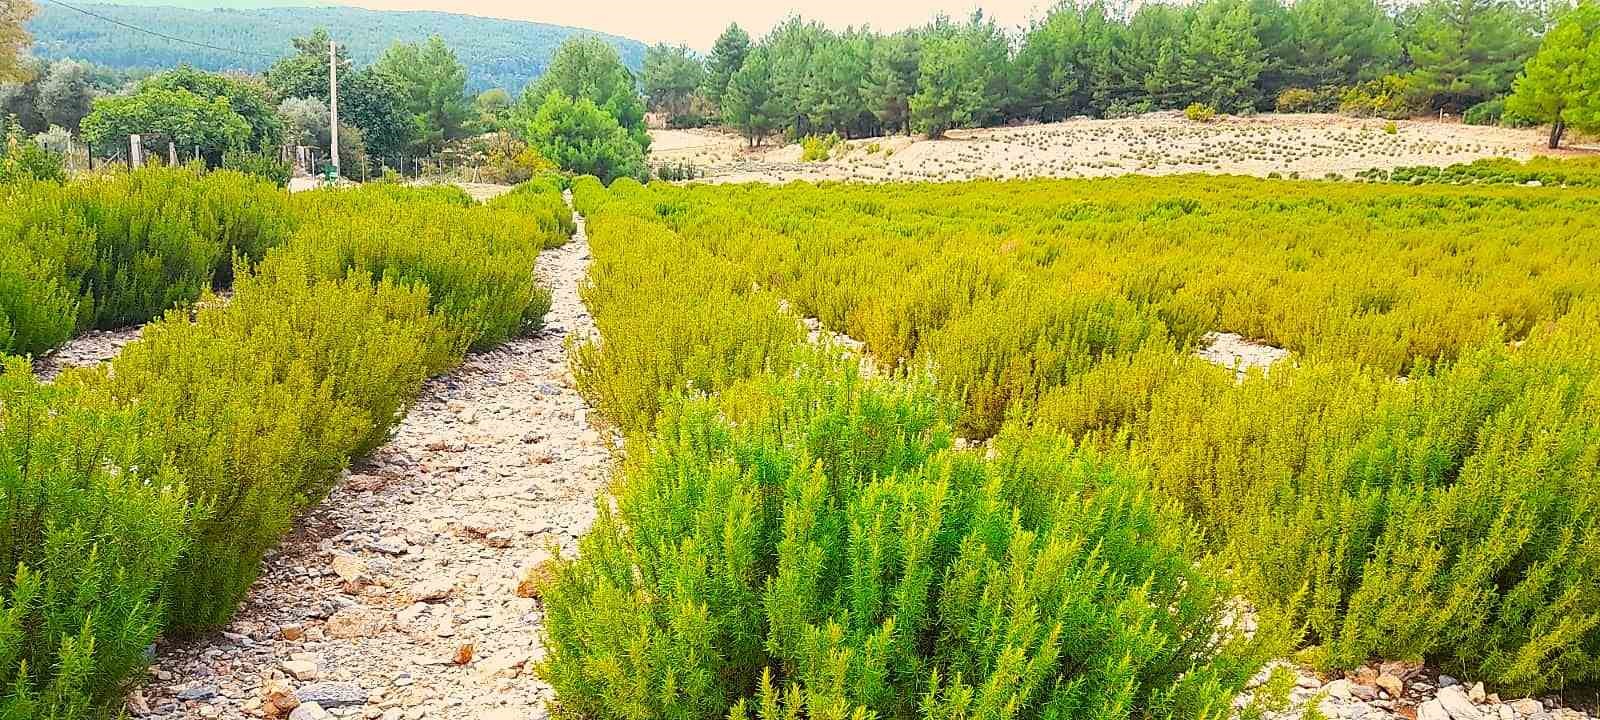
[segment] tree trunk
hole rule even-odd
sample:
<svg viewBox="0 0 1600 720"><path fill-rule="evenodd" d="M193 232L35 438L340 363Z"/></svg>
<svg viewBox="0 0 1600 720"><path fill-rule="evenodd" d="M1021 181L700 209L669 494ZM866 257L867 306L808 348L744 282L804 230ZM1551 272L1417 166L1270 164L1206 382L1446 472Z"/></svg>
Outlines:
<svg viewBox="0 0 1600 720"><path fill-rule="evenodd" d="M1549 138L1548 149L1557 149L1564 134L1565 128L1564 122L1558 118L1552 125L1551 132Z"/></svg>

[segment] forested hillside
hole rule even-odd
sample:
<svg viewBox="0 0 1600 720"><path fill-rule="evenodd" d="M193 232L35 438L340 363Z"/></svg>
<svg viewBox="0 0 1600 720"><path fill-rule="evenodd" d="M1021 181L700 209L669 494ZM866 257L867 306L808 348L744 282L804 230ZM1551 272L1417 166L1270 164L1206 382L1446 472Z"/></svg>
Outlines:
<svg viewBox="0 0 1600 720"><path fill-rule="evenodd" d="M423 41L436 34L457 51L469 72L467 86L472 92L498 86L516 92L542 73L553 51L564 39L587 31L554 25L433 12L391 12L342 7L195 10L173 7L147 7L116 5L78 5L92 12L196 42L240 51L209 50L125 30L105 21L54 4L43 4L30 24L34 54L45 59L73 58L121 69L163 69L187 63L201 69L262 71L287 52L291 39L318 27L327 28L335 39L348 46L351 58L358 64L369 64L396 41ZM601 36L619 50L626 64L637 69L643 60L644 44L616 36Z"/></svg>

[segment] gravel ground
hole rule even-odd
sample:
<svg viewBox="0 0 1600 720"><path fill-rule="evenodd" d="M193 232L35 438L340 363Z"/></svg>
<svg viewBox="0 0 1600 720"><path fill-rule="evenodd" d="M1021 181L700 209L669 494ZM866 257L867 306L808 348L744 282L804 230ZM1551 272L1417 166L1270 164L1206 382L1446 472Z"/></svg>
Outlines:
<svg viewBox="0 0 1600 720"><path fill-rule="evenodd" d="M90 330L73 337L60 347L36 360L33 364L34 373L40 379L47 382L53 380L63 371L69 368L91 366L106 362L116 357L124 346L140 337L142 333L142 325L114 330Z"/></svg>

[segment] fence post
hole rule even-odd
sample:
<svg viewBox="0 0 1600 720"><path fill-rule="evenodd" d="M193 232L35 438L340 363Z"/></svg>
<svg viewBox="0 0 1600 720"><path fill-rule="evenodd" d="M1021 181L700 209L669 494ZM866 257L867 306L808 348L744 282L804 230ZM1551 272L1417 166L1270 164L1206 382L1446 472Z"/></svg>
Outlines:
<svg viewBox="0 0 1600 720"><path fill-rule="evenodd" d="M142 138L141 134L133 134L129 136L130 138L130 154L129 158L130 168L135 169L142 167L143 161Z"/></svg>

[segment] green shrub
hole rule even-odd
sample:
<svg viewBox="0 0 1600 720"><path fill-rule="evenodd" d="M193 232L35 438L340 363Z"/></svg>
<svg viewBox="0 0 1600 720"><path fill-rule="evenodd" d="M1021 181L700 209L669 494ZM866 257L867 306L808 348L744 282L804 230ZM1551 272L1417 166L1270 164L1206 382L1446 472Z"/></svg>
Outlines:
<svg viewBox="0 0 1600 720"><path fill-rule="evenodd" d="M1133 101L1121 99L1111 101L1102 116L1106 119L1117 119L1135 117L1150 112L1155 109L1153 104L1149 99Z"/></svg>
<svg viewBox="0 0 1600 720"><path fill-rule="evenodd" d="M592 286L584 289L606 342L581 347L576 368L586 395L644 443L767 436L762 447L796 445L778 431L810 410L772 411L775 384L810 373L794 356L800 316L863 341L876 366L909 374L931 369L933 406L957 406L956 432L994 440L999 463L1009 444L1060 433L1088 448L1061 455L1109 467L1093 487L1117 487L1127 476L1200 526L1206 549L1275 635L1304 633L1305 657L1335 671L1383 657L1419 659L1519 694L1600 681L1600 600L1591 579L1600 565L1595 456L1599 457L1600 288L1593 193L1585 189L1317 184L1224 177L882 185L692 186L574 183L596 244ZM884 712L859 685L827 685L754 622L771 617L764 601L757 615L739 615L747 654L702 661L734 669L696 686L696 703L770 702L782 708L743 706L752 716L818 707ZM602 638L578 650L602 659L562 670L584 703L608 691L657 712L669 659L607 650L624 639ZM1396 170L1394 181L1588 184L1593 161L1496 160L1448 169ZM658 586L620 570L665 561L651 555L644 565L619 561L606 577L632 605L589 626L635 625L636 611L725 627L714 603L673 616L654 599L723 596L715 583ZM1204 332L1227 330L1293 351L1290 360L1243 376L1193 356ZM773 455L705 444L707 467L725 467L726 487L767 475L753 463ZM602 557L632 557L633 530L656 520L618 506L613 539L593 539ZM731 501L718 500L703 526L661 537L704 539ZM692 405L712 418L691 431L662 420ZM631 469L619 492L653 482L647 465ZM611 658L636 658L601 689ZM725 477L700 469L673 478ZM849 657L874 657L863 643Z"/></svg>
<svg viewBox="0 0 1600 720"><path fill-rule="evenodd" d="M351 191L331 190L302 193L295 204L301 227L284 251L297 255L317 278L340 278L352 270L401 283L420 283L428 287L431 306L445 315L464 348L485 349L538 327L549 306L549 292L538 285L533 274L539 251L566 242L571 216L556 208L561 195L545 184L532 184L489 209L477 206L457 188L382 186ZM325 217L345 217L359 220L336 223L321 222Z"/></svg>
<svg viewBox="0 0 1600 720"><path fill-rule="evenodd" d="M13 335L9 344L13 352L35 355L49 350L77 329L118 327L143 322L176 305L190 303L205 290L229 283L234 256L255 262L289 235L292 223L285 195L264 182L227 170L203 175L193 168L149 169L64 184L25 182L4 188L8 209L0 223L0 293L0 307L6 310Z"/></svg>
<svg viewBox="0 0 1600 720"><path fill-rule="evenodd" d="M224 154L222 160L222 168L235 171L265 180L280 188L286 188L292 176L292 170L289 164L274 154L266 152L254 152L235 150Z"/></svg>
<svg viewBox="0 0 1600 720"><path fill-rule="evenodd" d="M835 132L825 136L807 136L801 139L802 151L801 162L818 162L828 160L835 148L841 144L841 139Z"/></svg>
<svg viewBox="0 0 1600 720"><path fill-rule="evenodd" d="M259 272L241 274L231 303L199 308L192 323L187 312L148 325L141 341L131 344L104 370L67 379L115 405L138 406L146 413L149 430L164 440L165 455L184 474L196 516L189 531L192 541L167 589L168 628L179 631L214 627L226 622L257 573L261 556L285 532L298 512L322 497L349 460L379 446L405 411L429 369L448 364L454 349L440 319L429 313L427 287L378 283L357 273L340 280L314 280L291 254L273 257Z"/></svg>
<svg viewBox="0 0 1600 720"><path fill-rule="evenodd" d="M187 541L183 529L190 516L182 474L164 461L159 438L150 434L141 410L81 401L77 392L39 385L23 360L9 359L0 372L0 496L6 504L0 518L0 652L0 717L84 719L119 697L127 678L144 664L146 649L161 629L161 588Z"/></svg>
<svg viewBox="0 0 1600 720"><path fill-rule="evenodd" d="M561 202L557 183L538 180L494 208L477 206L456 191L379 188L309 194L294 201L294 211L315 219L279 245L276 235L294 224L284 192L230 171L204 177L176 169L94 179L51 190L35 184L0 189L8 197L29 197L22 219L6 214L0 228L27 228L28 252L50 247L69 269L81 253L113 269L120 265L94 253L102 241L108 254L134 248L131 268L162 267L144 256L171 260L178 281L209 279L222 248L238 261L232 301L171 310L107 366L69 371L48 387L35 382L22 360L8 360L0 379L0 562L0 710L4 717L72 719L105 716L142 664L153 637L206 630L227 622L260 569L262 557L302 511L321 499L352 458L368 453L387 439L428 375L456 365L466 347L539 322L544 306L532 280L534 256L563 230L550 201ZM12 316L32 324L34 315L8 312L1 327L13 336ZM170 216L161 223L139 217L138 209ZM0 245L0 263L7 261L20 245ZM71 273L43 274L35 290ZM16 275L1 263L0 282Z"/></svg>
<svg viewBox="0 0 1600 720"><path fill-rule="evenodd" d="M1428 110L1429 99L1406 76L1390 74L1378 79L1347 88L1342 93L1339 100L1339 112L1366 117L1379 117L1393 119L1404 119Z"/></svg>
<svg viewBox="0 0 1600 720"><path fill-rule="evenodd" d="M1289 88L1282 91L1275 100L1275 110L1280 113L1322 113L1335 111L1340 101L1336 92L1325 89Z"/></svg>
<svg viewBox="0 0 1600 720"><path fill-rule="evenodd" d="M1195 102L1187 106L1184 110L1184 116L1189 120L1195 122L1209 122L1215 118L1217 112L1215 107L1211 105Z"/></svg>
<svg viewBox="0 0 1600 720"><path fill-rule="evenodd" d="M673 400L664 408L653 442L632 446L627 470L574 560L559 561L543 591L550 654L537 671L555 688L563 710L591 718L745 717L816 712L826 717L1049 717L1081 712L1108 717L1208 718L1223 712L1259 663L1258 648L1229 633L1215 634L1231 592L1202 564L1194 534L1125 477L1060 445L1041 440L1008 445L992 463L950 450L943 408L918 382L863 380L842 363L813 354L795 364L796 374L760 375L728 387L718 399Z"/></svg>
<svg viewBox="0 0 1600 720"><path fill-rule="evenodd" d="M1473 105L1462 113L1462 120L1465 124L1474 125L1499 125L1505 112L1505 97L1498 97Z"/></svg>

